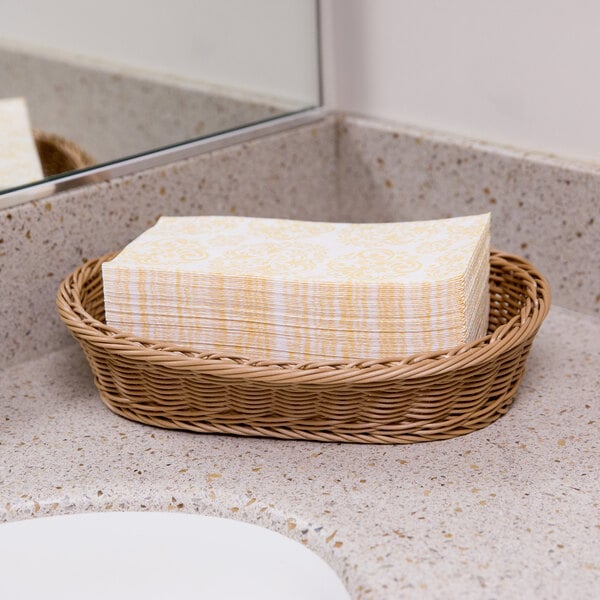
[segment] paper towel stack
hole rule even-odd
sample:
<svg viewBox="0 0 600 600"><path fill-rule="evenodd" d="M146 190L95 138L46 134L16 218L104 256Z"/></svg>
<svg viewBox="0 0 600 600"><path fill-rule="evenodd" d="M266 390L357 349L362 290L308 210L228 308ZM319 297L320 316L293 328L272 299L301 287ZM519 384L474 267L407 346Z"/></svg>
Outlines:
<svg viewBox="0 0 600 600"><path fill-rule="evenodd" d="M477 339L488 331L490 214L431 221L369 224L326 223L235 217L164 217L102 267L107 324L145 339L171 342L201 350L288 361L393 357L449 348Z"/></svg>
<svg viewBox="0 0 600 600"><path fill-rule="evenodd" d="M7 98L0 100L0 189L12 188L43 179L43 172L32 131L26 102L24 98Z"/></svg>

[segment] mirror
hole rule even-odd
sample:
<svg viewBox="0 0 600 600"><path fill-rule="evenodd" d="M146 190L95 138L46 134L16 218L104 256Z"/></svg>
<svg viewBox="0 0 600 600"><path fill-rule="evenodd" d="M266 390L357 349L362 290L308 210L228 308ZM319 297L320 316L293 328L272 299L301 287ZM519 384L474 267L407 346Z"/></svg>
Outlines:
<svg viewBox="0 0 600 600"><path fill-rule="evenodd" d="M318 2L311 0L159 0L155 2L106 0L100 3L87 0L57 0L51 3L40 0L0 0L0 176L3 158L1 152L14 154L28 144L10 141L1 129L7 120L15 130L16 114L29 125L29 150L35 146L44 172L35 179L0 185L0 195L32 187L41 182L65 180L65 174L98 172L97 166L119 165L125 159L155 155L157 150L171 149L255 124L302 113L320 105L318 25ZM11 117L2 117L2 103L10 99Z"/></svg>

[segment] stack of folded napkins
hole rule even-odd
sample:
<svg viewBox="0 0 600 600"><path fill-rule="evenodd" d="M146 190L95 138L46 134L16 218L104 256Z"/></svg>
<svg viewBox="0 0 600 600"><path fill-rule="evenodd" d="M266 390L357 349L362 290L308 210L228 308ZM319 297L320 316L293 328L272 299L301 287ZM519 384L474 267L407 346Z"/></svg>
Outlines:
<svg viewBox="0 0 600 600"><path fill-rule="evenodd" d="M445 349L474 340L486 334L488 321L490 214L431 221L369 224L326 223L235 217L164 217L103 266L106 318L108 325L144 338L175 343L197 349L258 358L297 361L324 359L384 358Z"/></svg>
<svg viewBox="0 0 600 600"><path fill-rule="evenodd" d="M22 98L6 98L0 100L0 189L15 187L43 179L43 173L30 123L26 101Z"/></svg>

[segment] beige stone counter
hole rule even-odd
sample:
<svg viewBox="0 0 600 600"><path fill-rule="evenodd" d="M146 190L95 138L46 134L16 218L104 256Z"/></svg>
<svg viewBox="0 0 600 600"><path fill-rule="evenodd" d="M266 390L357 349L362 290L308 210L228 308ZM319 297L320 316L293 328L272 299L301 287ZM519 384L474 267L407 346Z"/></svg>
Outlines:
<svg viewBox="0 0 600 600"><path fill-rule="evenodd" d="M307 544L336 568L354 598L596 598L600 593L600 402L600 319L555 307L536 338L524 380L511 412L487 428L454 440L404 446L372 446L293 442L194 434L156 429L115 417L101 402L82 354L76 344L4 371L0 378L2 421L0 432L0 520L97 510L172 510L230 517L266 526Z"/></svg>
<svg viewBox="0 0 600 600"><path fill-rule="evenodd" d="M301 541L325 558L340 574L354 598L595 599L600 597L600 395L599 167L561 161L415 129L332 115L323 121L106 183L90 186L0 211L0 429L0 521L63 513L104 510L173 510L225 516L260 524ZM57 317L54 300L59 281L82 261L122 247L162 215L221 214L346 221L386 221L476 214L492 210L493 246L528 257L550 280L555 303L581 312L553 307L534 344L520 391L511 412L485 429L450 441L404 446L360 446L199 435L155 429L115 417L101 402L82 354Z"/></svg>

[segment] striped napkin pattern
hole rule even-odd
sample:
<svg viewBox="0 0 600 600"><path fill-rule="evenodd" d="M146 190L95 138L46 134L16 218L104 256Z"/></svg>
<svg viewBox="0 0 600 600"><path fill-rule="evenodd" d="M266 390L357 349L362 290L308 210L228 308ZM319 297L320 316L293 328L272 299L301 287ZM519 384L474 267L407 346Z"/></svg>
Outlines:
<svg viewBox="0 0 600 600"><path fill-rule="evenodd" d="M37 181L43 178L42 166L40 161L31 127L27 105L25 99L20 97L0 99L0 189L15 187Z"/></svg>
<svg viewBox="0 0 600 600"><path fill-rule="evenodd" d="M106 319L109 325L137 336L158 341L166 341L202 350L287 361L394 357L450 348L476 339L486 334L489 303L489 270L490 214L431 221L368 224L326 223L222 216L164 217L103 266Z"/></svg>

